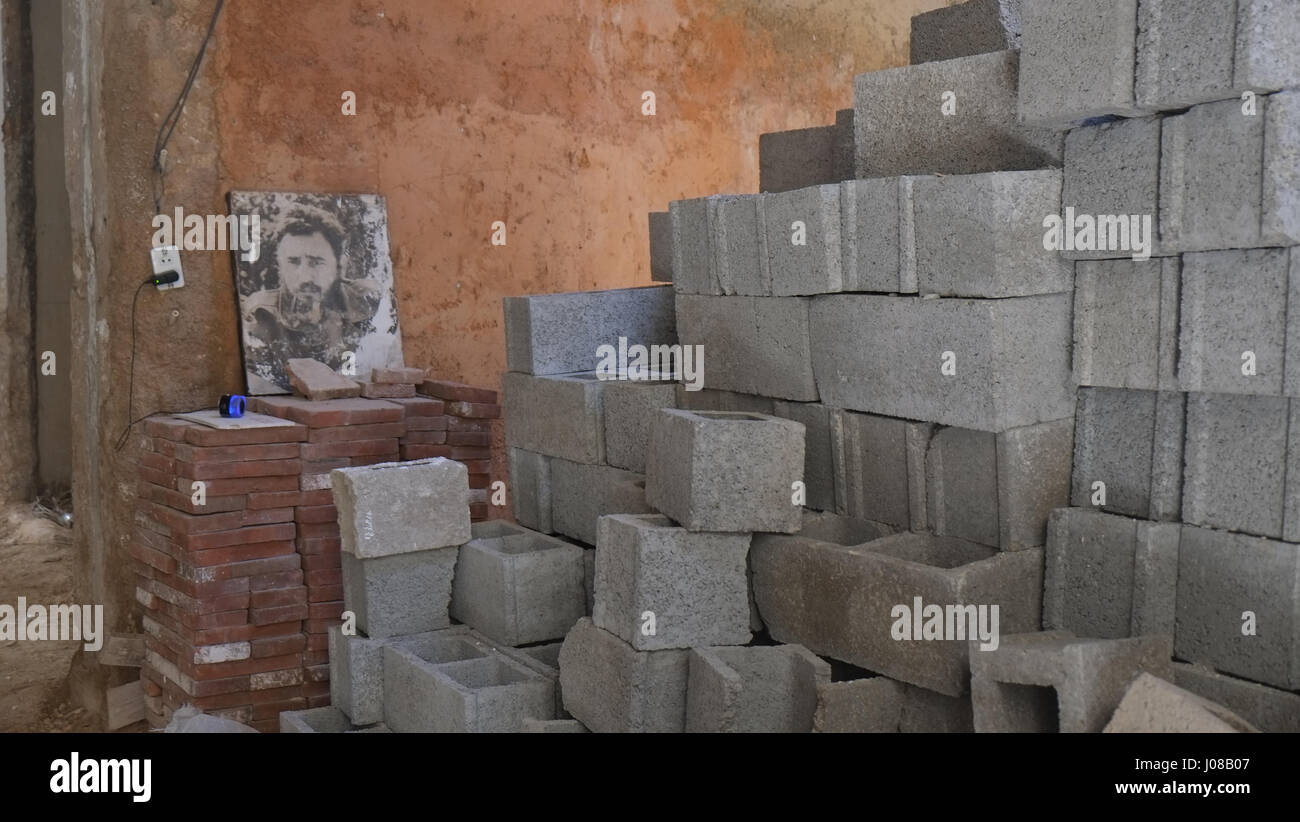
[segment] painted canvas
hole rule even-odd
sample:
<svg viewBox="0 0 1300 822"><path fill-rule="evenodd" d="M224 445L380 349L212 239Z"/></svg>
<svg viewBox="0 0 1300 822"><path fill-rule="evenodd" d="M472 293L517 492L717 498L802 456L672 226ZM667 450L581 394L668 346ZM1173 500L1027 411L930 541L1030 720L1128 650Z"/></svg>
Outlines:
<svg viewBox="0 0 1300 822"><path fill-rule="evenodd" d="M292 390L285 370L288 359L307 358L319 360L342 374L368 379L374 367L397 367L403 364L387 229L386 203L382 196L256 192L230 192L231 215L247 215L256 228L253 247L235 251L234 260L247 388L252 395L287 393Z"/></svg>

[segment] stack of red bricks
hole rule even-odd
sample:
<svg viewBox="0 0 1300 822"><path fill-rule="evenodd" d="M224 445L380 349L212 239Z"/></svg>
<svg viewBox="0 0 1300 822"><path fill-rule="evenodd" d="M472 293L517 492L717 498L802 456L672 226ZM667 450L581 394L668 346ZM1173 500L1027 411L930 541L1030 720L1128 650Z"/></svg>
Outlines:
<svg viewBox="0 0 1300 822"><path fill-rule="evenodd" d="M283 427L220 430L166 416L148 420L140 463L137 513L131 552L136 561L137 597L145 609L146 661L142 675L150 724L163 725L174 709L186 704L266 730L276 730L279 712L329 704L327 628L338 623L344 609L339 532L328 472L336 468L441 456L466 463L470 474L472 520L486 519L491 457L491 419L500 415L495 392L443 381L427 381L420 386L421 397L380 399L359 398L317 401L285 396L250 398L248 410L293 422Z"/></svg>

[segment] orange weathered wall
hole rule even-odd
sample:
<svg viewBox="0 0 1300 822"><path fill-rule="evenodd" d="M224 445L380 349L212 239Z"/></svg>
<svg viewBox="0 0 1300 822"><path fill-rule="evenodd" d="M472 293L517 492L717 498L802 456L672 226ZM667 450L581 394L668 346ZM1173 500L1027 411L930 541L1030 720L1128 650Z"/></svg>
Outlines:
<svg viewBox="0 0 1300 822"><path fill-rule="evenodd" d="M500 297L507 295L629 286L649 283L646 213L681 197L757 190L759 133L833 123L835 109L851 107L853 74L906 63L910 15L948 4L948 0L785 0L644 0L640 2L405 0L310 3L299 0L234 0L227 4L207 76L215 87L222 187L301 191L374 191L386 195L405 355L408 364L431 367L442 377L495 387L505 363ZM508 245L499 248L488 243L494 220L507 223ZM641 94L648 89L657 95L657 116L641 115ZM340 113L345 89L357 94L357 116Z"/></svg>

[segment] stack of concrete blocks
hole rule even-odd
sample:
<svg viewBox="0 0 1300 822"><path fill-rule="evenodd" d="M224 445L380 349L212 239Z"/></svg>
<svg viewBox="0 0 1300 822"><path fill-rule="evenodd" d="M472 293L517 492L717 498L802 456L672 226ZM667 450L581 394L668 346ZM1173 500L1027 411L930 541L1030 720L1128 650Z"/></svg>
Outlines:
<svg viewBox="0 0 1300 822"><path fill-rule="evenodd" d="M1043 627L1114 644L1136 638L1173 640L1170 658L1129 666L1130 680L1145 671L1170 682L1133 686L1135 705L1160 697L1170 717L1123 710L1108 730L1159 729L1186 716L1188 701L1174 698L1176 684L1264 731L1297 731L1300 682L1300 486L1296 485L1300 454L1293 398L1300 395L1300 302L1300 75L1300 17L1294 4L1244 0L1234 3L1182 3L1169 0L1110 0L1097 4L1023 0L1019 111L1022 123L1064 132L1063 258L1075 261L1073 372L1078 394L1070 508L1053 513L1047 549ZM1041 647L989 674L995 682L1043 686L1033 673ZM1007 686L983 684L976 694L976 726L1006 728L1003 702L992 696L982 712L979 697ZM1109 689L1105 704L1114 711L1124 690ZM1099 730L1100 713L1075 729ZM1065 731L1065 691L1056 687Z"/></svg>

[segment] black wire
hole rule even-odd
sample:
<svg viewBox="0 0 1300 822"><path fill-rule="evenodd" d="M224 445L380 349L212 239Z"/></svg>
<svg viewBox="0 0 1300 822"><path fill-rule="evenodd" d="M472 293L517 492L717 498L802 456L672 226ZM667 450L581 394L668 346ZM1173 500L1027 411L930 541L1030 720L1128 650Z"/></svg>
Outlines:
<svg viewBox="0 0 1300 822"><path fill-rule="evenodd" d="M120 451L127 439L130 431L144 417L132 420L133 406L134 372L136 356L136 309L140 292L146 286L153 284L151 279L143 282L138 286L133 296L131 314L131 350L128 401L128 423L117 440L114 451Z"/></svg>
<svg viewBox="0 0 1300 822"><path fill-rule="evenodd" d="M188 73L180 94L160 125L159 133L156 139L153 160L154 181L153 190L155 214L161 213L162 205L162 197L165 192L165 173L161 160L162 154L180 120L186 101L195 81L207 47L224 4L224 0L217 0L208 28Z"/></svg>

